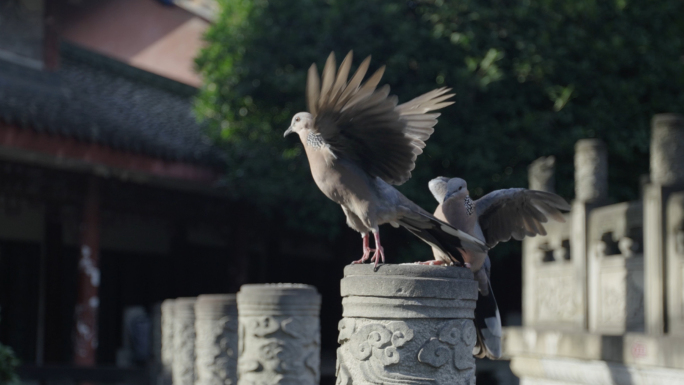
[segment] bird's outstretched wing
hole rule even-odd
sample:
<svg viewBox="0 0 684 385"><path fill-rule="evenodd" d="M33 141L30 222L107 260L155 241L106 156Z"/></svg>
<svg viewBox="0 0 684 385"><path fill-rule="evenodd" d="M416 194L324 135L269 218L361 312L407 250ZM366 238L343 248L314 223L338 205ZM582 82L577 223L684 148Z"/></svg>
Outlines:
<svg viewBox="0 0 684 385"><path fill-rule="evenodd" d="M521 188L512 188L493 191L474 202L476 213L488 247L492 248L499 242L509 241L511 237L517 240L522 240L525 236L546 235L546 231L543 224L547 222L549 217L561 222L565 222L565 218L559 210L570 210L571 206L561 197L552 193Z"/></svg>
<svg viewBox="0 0 684 385"><path fill-rule="evenodd" d="M354 162L371 176L380 178L390 184L399 185L408 180L415 165L416 157L421 154L427 140L434 131L433 127L437 122L438 113L427 113L452 104L446 100L452 96L447 88L436 89L401 105L397 105L397 96L389 96L389 86L377 87L384 72L384 66L379 69L363 83L370 61L370 56L364 60L349 81L348 78L352 61L352 52L349 52L337 71L334 53L329 55L320 80L315 64L309 68L307 84L307 103L309 112L315 116L314 127L336 156L342 156Z"/></svg>

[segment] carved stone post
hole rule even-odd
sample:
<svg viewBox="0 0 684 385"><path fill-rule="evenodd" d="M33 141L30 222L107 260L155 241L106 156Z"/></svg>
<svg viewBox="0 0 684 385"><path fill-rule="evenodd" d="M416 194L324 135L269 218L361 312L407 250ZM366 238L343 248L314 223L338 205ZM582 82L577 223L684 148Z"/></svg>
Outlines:
<svg viewBox="0 0 684 385"><path fill-rule="evenodd" d="M174 349L173 356L173 385L194 385L195 379L195 309L196 297L183 297L176 299L174 303L173 342Z"/></svg>
<svg viewBox="0 0 684 385"><path fill-rule="evenodd" d="M650 151L650 166L651 182L666 186L684 183L684 115L670 114L660 114L654 116L652 123L652 133Z"/></svg>
<svg viewBox="0 0 684 385"><path fill-rule="evenodd" d="M541 157L532 162L528 168L528 173L529 189L555 193L555 157L551 156L547 157Z"/></svg>
<svg viewBox="0 0 684 385"><path fill-rule="evenodd" d="M584 139L577 142L575 148L575 199L572 204L571 221L571 258L575 271L575 277L581 300L579 307L583 311L580 329L588 329L588 315L586 311L588 302L587 291L588 219L591 210L606 203L608 187L608 168L607 151L604 143L598 139Z"/></svg>
<svg viewBox="0 0 684 385"><path fill-rule="evenodd" d="M160 375L157 381L157 385L168 385L172 384L172 374L174 351L174 341L173 337L174 329L174 299L165 299L161 305L161 368Z"/></svg>
<svg viewBox="0 0 684 385"><path fill-rule="evenodd" d="M198 295L195 307L196 319L195 323L196 337L196 385L237 385L237 375L238 315L235 295L215 294L217 295Z"/></svg>
<svg viewBox="0 0 684 385"><path fill-rule="evenodd" d="M652 129L650 163L650 183L644 187L644 222L645 286L646 296L645 301L646 331L651 334L663 334L665 330L665 288L671 282L664 283L667 277L666 273L669 269L666 265L666 234L668 230L666 226L667 216L665 208L671 193L684 187L684 116L675 114L660 114L654 116L652 120Z"/></svg>
<svg viewBox="0 0 684 385"><path fill-rule="evenodd" d="M476 331L473 321L475 304L478 294L478 288L469 269L454 267L408 265L382 265L376 273L371 265L350 265L345 268L341 286L343 317L339 324L339 341L341 345L337 352L337 385L383 384L450 385L475 385L475 360L472 354L476 339Z"/></svg>
<svg viewBox="0 0 684 385"><path fill-rule="evenodd" d="M598 202L607 199L608 183L608 172L607 153L605 145L601 140L595 139L584 139L577 141L575 149L575 199L579 201L588 202Z"/></svg>
<svg viewBox="0 0 684 385"><path fill-rule="evenodd" d="M320 375L320 328L319 315L321 298L314 287L300 284L248 284L242 286L237 296L239 315L239 331L238 384L243 385L279 384L298 385L315 385L319 383Z"/></svg>

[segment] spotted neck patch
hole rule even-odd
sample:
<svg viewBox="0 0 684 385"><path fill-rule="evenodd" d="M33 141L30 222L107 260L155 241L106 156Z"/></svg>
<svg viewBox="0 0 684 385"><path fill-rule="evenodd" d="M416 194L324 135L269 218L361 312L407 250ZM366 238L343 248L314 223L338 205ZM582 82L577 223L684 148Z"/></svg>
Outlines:
<svg viewBox="0 0 684 385"><path fill-rule="evenodd" d="M312 132L311 132L307 135L307 139L306 141L308 146L309 146L316 149L320 149L324 147L326 143L325 142L320 134L316 134Z"/></svg>
<svg viewBox="0 0 684 385"><path fill-rule="evenodd" d="M473 211L473 202L469 196L466 196L464 200L464 205L469 216L472 215Z"/></svg>

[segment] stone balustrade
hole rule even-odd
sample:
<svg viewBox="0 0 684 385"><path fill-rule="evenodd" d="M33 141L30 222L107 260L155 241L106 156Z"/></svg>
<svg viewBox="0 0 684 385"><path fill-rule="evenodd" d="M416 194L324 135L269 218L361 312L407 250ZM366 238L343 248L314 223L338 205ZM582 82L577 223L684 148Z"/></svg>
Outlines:
<svg viewBox="0 0 684 385"><path fill-rule="evenodd" d="M523 249L524 286L523 290L524 328L506 328L504 351L512 360L511 366L523 385L580 384L632 385L643 384L684 384L684 218L684 115L664 114L653 117L652 124L650 174L642 189L642 200L607 205L607 154L605 145L595 139L579 141L576 146L575 163L575 199L566 224L546 223L547 236L525 239ZM550 180L549 169L539 169L547 160L542 159L530 167L530 185L548 189L540 180Z"/></svg>

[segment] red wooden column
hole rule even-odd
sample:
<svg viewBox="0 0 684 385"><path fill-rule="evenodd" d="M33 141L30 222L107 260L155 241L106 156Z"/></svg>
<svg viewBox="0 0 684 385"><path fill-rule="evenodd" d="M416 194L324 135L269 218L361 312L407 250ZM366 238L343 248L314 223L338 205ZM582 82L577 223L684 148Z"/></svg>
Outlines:
<svg viewBox="0 0 684 385"><path fill-rule="evenodd" d="M99 183L95 177L91 177L88 183L83 209L83 215L80 227L81 236L80 243L80 256L78 266L78 287L75 319L74 364L85 366L94 366L96 362L96 352L98 344L98 333L97 326L98 322L100 273L99 265L100 219L100 208Z"/></svg>

